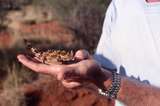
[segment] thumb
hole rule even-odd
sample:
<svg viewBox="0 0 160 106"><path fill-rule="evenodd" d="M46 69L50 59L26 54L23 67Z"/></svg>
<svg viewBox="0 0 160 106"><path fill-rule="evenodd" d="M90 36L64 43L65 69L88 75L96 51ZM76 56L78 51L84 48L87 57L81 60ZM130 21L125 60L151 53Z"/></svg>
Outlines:
<svg viewBox="0 0 160 106"><path fill-rule="evenodd" d="M69 89L74 88L81 86L81 83L77 82L68 82L67 80L63 80L62 82L63 86L67 87L65 88L71 88Z"/></svg>
<svg viewBox="0 0 160 106"><path fill-rule="evenodd" d="M88 51L86 50L78 50L75 54L75 58L78 60L82 60L90 58L90 55Z"/></svg>

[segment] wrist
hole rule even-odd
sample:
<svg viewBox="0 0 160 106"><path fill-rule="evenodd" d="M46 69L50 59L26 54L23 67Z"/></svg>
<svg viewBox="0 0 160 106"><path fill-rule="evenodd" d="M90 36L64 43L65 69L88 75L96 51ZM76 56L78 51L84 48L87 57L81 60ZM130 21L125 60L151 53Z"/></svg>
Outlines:
<svg viewBox="0 0 160 106"><path fill-rule="evenodd" d="M108 85L105 84L106 89L103 89L99 88L98 90L101 95L106 96L110 99L117 99L117 96L119 92L121 84L121 76L117 73L115 72L117 71L113 71L112 74L112 81L110 85L109 84L109 88Z"/></svg>
<svg viewBox="0 0 160 106"><path fill-rule="evenodd" d="M99 88L104 89L104 90L109 87L112 82L112 74L109 72L105 72L102 68L99 72L99 74L96 74L96 76L94 80L94 84Z"/></svg>

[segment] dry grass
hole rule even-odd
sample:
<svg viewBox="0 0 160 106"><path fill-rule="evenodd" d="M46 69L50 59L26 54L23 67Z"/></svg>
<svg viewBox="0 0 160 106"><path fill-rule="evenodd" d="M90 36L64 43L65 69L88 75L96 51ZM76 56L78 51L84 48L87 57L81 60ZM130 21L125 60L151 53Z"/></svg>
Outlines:
<svg viewBox="0 0 160 106"><path fill-rule="evenodd" d="M0 106L26 106L25 100L25 96L23 92L20 89L21 86L26 83L30 83L33 82L34 79L37 79L37 74L30 71L24 67L19 65L17 64L19 63L14 63L10 66L8 66L9 64L4 67L8 67L6 69L7 74L6 72L6 77L4 78L2 83L0 83L2 87L0 90Z"/></svg>
<svg viewBox="0 0 160 106"><path fill-rule="evenodd" d="M19 72L15 66L15 65L11 68L13 69L9 68L7 69L8 73L6 78L2 84L3 88L2 87L3 91L0 94L0 99L1 97L0 104L2 106L25 106L24 100L24 96L23 93L18 90L18 88L22 83L22 79L19 74Z"/></svg>
<svg viewBox="0 0 160 106"><path fill-rule="evenodd" d="M7 89L3 90L3 91L0 95L1 100L0 101L0 106L25 106L24 97L23 99L24 96L22 92L21 92L17 89Z"/></svg>

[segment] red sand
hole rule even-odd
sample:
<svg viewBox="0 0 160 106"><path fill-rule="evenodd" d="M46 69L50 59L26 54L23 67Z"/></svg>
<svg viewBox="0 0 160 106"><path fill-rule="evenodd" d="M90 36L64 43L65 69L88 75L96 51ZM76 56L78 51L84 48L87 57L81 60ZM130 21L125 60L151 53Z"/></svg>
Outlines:
<svg viewBox="0 0 160 106"><path fill-rule="evenodd" d="M52 78L42 78L36 81L31 84L25 85L22 87L23 91L23 93L24 91L27 98L26 100L28 104L26 105L29 106L67 106L114 106L114 101L110 101L105 97L98 95L92 87L93 87L92 85L88 86L89 85L80 88L72 89L68 89L62 86L59 82Z"/></svg>

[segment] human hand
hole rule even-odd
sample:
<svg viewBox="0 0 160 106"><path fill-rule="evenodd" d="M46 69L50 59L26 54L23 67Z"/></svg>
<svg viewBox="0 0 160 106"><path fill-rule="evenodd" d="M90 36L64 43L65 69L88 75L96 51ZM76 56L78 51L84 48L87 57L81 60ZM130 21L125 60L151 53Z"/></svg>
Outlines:
<svg viewBox="0 0 160 106"><path fill-rule="evenodd" d="M41 63L36 62L31 59L30 59L23 55L18 55L17 57L19 61L27 67L36 72L41 73L47 74L51 75L55 77L62 82L63 85L68 88L72 88L83 85L82 84L82 82L87 80L96 84L99 80L98 76L101 77L101 76L105 77L104 76L98 63L91 57L87 51L83 50L78 50L75 55L75 59L79 60L79 62L73 64L65 65L64 64L60 65L54 64L56 65L48 65Z"/></svg>

